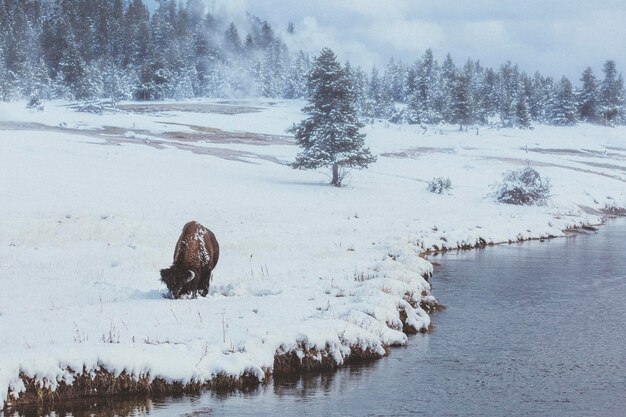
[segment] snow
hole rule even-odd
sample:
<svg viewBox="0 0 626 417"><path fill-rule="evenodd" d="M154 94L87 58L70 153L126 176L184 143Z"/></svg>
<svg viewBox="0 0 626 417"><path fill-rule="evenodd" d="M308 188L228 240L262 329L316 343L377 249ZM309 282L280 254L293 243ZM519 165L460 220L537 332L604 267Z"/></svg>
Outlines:
<svg viewBox="0 0 626 417"><path fill-rule="evenodd" d="M601 208L626 206L626 129L594 126L560 127L537 126L535 130L483 129L458 132L456 127L399 126L376 122L365 127L366 144L379 159L367 170L353 171L345 188L328 187L327 171L300 171L289 168L299 149L287 139L266 144L182 138L163 135L169 132L195 133L191 125L280 136L302 117L300 101L246 101L262 111L232 115L174 111L138 114L127 113L79 114L61 102L46 103L43 113L25 109L25 102L0 104L0 291L0 371L0 399L23 391L20 372L52 388L61 380L71 382L73 370L122 372L170 381L207 381L221 373L238 376L248 372L260 377L272 367L275 353L305 348L327 349L340 364L353 347L383 352L385 346L406 343L398 311L404 309L409 326L426 329L431 320L423 310L408 303L434 299L422 275L432 274L432 264L416 255L427 250L527 239L563 235L568 228L601 223ZM207 299L165 300L158 270L170 265L174 248L184 223L194 219L213 231L220 243L220 254ZM492 194L503 173L530 164L551 181L553 193L545 207L523 207L498 204ZM439 176L451 178L452 188L446 195L427 192L428 182Z"/></svg>

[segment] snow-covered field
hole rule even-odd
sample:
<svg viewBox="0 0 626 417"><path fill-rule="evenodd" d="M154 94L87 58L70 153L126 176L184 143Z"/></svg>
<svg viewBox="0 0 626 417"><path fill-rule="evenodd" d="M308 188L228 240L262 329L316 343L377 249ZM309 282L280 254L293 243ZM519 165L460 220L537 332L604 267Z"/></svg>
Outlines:
<svg viewBox="0 0 626 417"><path fill-rule="evenodd" d="M602 222L600 209L626 206L626 129L581 125L575 128L539 127L533 130L485 129L458 132L455 127L427 128L376 123L366 126L366 142L379 159L369 170L353 171L345 188L330 187L325 171L296 171L288 166L298 151L284 130L302 118L300 102L251 101L240 103L193 102L164 104L156 111L92 114L76 112L61 103L47 103L45 112L25 110L25 103L0 103L0 335L0 399L9 400L23 389L20 374L39 380L48 387L73 378L68 369L94 371L100 369L174 381L203 382L219 374L238 376L248 372L261 377L272 368L275 354L305 347L329 351L339 364L351 349L367 349L384 354L384 347L406 342L398 310L406 310L408 324L423 330L431 324L428 315L415 304L431 297L429 284L421 277L433 267L417 255L427 249L473 245L482 240L495 243L564 234L564 229ZM158 271L169 265L183 224L194 219L214 231L222 250L207 299L166 300ZM530 165L552 181L552 195L546 207L522 207L497 204L491 192L504 171ZM439 195L427 192L427 182L439 175L452 179L451 193ZM241 107L235 111L220 113L232 105Z"/></svg>

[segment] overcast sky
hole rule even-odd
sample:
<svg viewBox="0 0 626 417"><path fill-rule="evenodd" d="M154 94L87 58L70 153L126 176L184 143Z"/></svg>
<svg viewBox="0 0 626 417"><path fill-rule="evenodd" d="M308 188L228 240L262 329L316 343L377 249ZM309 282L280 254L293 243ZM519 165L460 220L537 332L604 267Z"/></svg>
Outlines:
<svg viewBox="0 0 626 417"><path fill-rule="evenodd" d="M411 63L427 48L432 48L440 61L449 51L458 65L470 57L490 66L498 66L507 60L518 63L523 70L532 73L536 70L557 77L565 75L576 81L586 66L592 66L599 77L602 64L607 58L616 59L620 72L626 71L626 0L340 0L207 0L212 7L235 16L248 10L284 32L289 21L294 21L297 33L295 39L285 36L291 49L305 49L315 55L324 45L333 48L340 58L368 68L373 64L384 65L392 57Z"/></svg>

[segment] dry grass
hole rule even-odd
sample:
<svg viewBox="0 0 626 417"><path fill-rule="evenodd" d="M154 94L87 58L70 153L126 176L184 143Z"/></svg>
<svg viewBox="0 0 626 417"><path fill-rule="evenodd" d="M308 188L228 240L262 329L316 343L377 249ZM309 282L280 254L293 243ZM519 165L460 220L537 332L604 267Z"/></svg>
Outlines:
<svg viewBox="0 0 626 417"><path fill-rule="evenodd" d="M49 408L53 407L57 409L65 405L76 402L76 400L93 399L103 400L118 397L146 398L155 396L176 395L199 393L202 389L223 390L232 390L255 386L262 382L255 375L245 374L239 378L222 374L215 376L212 380L205 383L184 383L176 381L170 382L157 378L152 380L148 375L137 378L124 372L118 376L106 370L101 370L92 375L85 369L79 373L69 370L74 376L74 382L70 385L60 381L55 391L41 386L35 379L22 374L20 376L26 387L25 391L20 394L19 398L11 400L4 405L4 409L7 414L12 410L27 410Z"/></svg>
<svg viewBox="0 0 626 417"><path fill-rule="evenodd" d="M296 350L302 353L301 357L294 351L277 353L274 358L274 368L273 375L277 377L282 377L296 374L317 373L337 369L340 365L337 364L328 347L324 349L308 348L301 342ZM370 349L363 349L357 346L351 346L351 354L345 358L343 365L371 362L384 356ZM388 352L388 349L386 349L385 356Z"/></svg>

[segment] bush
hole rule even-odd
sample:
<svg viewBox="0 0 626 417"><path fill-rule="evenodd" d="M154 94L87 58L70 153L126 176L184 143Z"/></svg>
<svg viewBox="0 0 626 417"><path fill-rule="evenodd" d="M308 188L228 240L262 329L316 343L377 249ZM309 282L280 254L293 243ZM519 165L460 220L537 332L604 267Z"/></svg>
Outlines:
<svg viewBox="0 0 626 417"><path fill-rule="evenodd" d="M451 190L451 180L448 178L440 177L436 177L431 180L428 185L428 191L438 194L442 194L447 191Z"/></svg>
<svg viewBox="0 0 626 417"><path fill-rule="evenodd" d="M499 202L518 205L544 205L548 199L551 187L549 179L542 179L539 173L533 167L526 167L521 169L505 173L503 179L503 183L498 186L496 192L496 197Z"/></svg>
<svg viewBox="0 0 626 417"><path fill-rule="evenodd" d="M102 103L94 101L90 102L84 102L79 105L77 109L79 112L90 113L94 114L101 115L104 113L104 107Z"/></svg>
<svg viewBox="0 0 626 417"><path fill-rule="evenodd" d="M31 109L39 111L43 111L44 109L43 101L36 95L32 95L29 100L26 107L29 109Z"/></svg>

